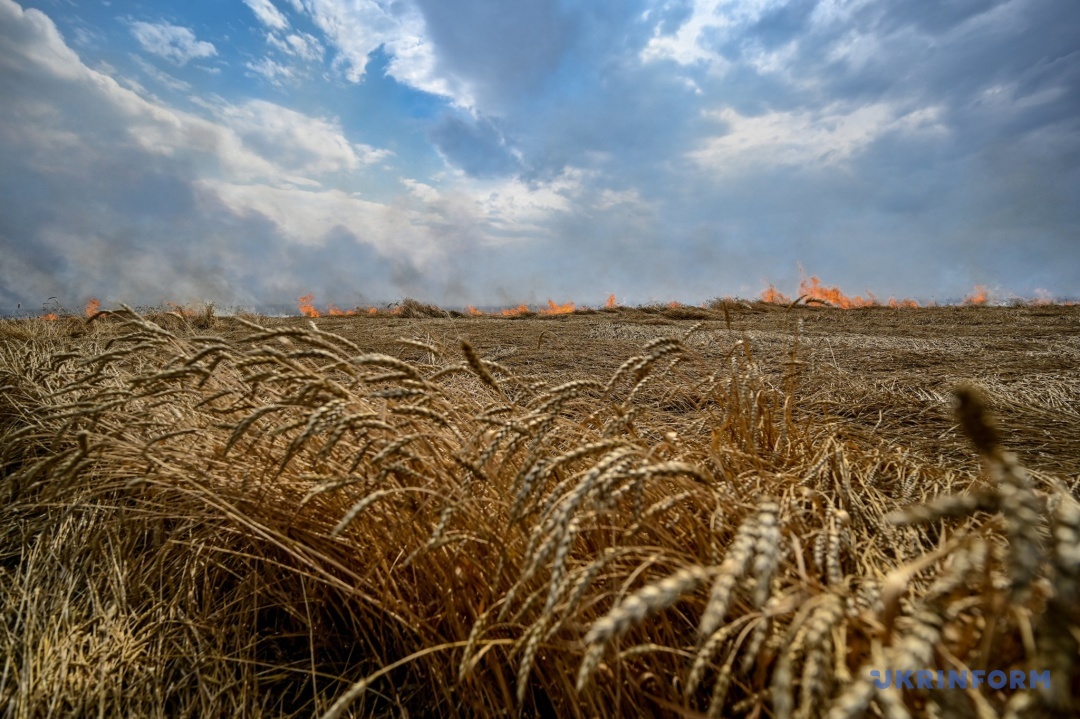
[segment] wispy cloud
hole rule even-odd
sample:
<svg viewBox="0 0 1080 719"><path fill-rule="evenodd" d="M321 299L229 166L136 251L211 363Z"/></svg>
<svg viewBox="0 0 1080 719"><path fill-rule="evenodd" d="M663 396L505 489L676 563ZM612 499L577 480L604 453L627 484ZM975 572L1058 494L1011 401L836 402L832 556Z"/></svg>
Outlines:
<svg viewBox="0 0 1080 719"><path fill-rule="evenodd" d="M456 76L440 71L434 46L429 38L424 16L418 7L411 2L388 6L375 0L308 0L302 5L336 52L334 64L350 82L362 82L370 57L381 48L390 58L388 74L406 85L430 93L450 98L460 107L470 107L476 104L468 83Z"/></svg>
<svg viewBox="0 0 1080 719"><path fill-rule="evenodd" d="M187 92L192 90L192 85L158 69L153 65L137 55L133 55L132 58L135 63L143 73L163 86L171 90L179 92Z"/></svg>
<svg viewBox="0 0 1080 719"><path fill-rule="evenodd" d="M288 55L294 56L307 61L322 61L325 51L323 45L313 36L307 33L300 32L279 36L272 33L267 34L267 42L274 48Z"/></svg>
<svg viewBox="0 0 1080 719"><path fill-rule="evenodd" d="M265 101L253 100L240 105L226 104L217 109L217 114L223 124L238 136L244 145L270 161L289 175L303 175L315 177L329 173L359 170L364 165L381 161L393 154L361 143L350 142L345 136L339 121L314 117Z"/></svg>
<svg viewBox="0 0 1080 719"><path fill-rule="evenodd" d="M286 80L292 79L295 74L292 69L275 61L265 56L257 61L250 61L245 63L245 67L256 75L274 84L279 84Z"/></svg>
<svg viewBox="0 0 1080 719"><path fill-rule="evenodd" d="M289 26L289 22L283 13L274 6L271 0L242 0L248 6L256 16L259 21L268 27L277 30L286 30Z"/></svg>
<svg viewBox="0 0 1080 719"><path fill-rule="evenodd" d="M132 21L131 28L133 35L145 51L163 58L178 65L184 65L190 60L215 56L218 52L211 42L197 40L195 33L190 28L164 23L151 23L140 21Z"/></svg>
<svg viewBox="0 0 1080 719"><path fill-rule="evenodd" d="M753 169L780 165L811 170L845 163L887 133L911 133L940 134L949 131L940 121L940 109L934 107L905 112L890 104L882 103L851 107L836 103L819 110L775 111L756 116L745 116L730 108L707 112L707 116L725 128L722 133L707 139L702 147L689 154L693 160L718 173L743 173Z"/></svg>

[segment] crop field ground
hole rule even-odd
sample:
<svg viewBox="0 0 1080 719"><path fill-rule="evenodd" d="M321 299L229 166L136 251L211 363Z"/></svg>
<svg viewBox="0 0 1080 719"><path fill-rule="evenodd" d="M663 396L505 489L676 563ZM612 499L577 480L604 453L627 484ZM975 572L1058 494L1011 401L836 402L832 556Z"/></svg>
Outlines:
<svg viewBox="0 0 1080 719"><path fill-rule="evenodd" d="M719 301L705 307L639 307L511 317L452 316L408 300L400 313L310 319L115 309L90 318L0 320L0 716L669 717L1070 717L1080 707L1080 306L837 309ZM1047 671L1051 681L1028 686L878 688L869 671Z"/></svg>

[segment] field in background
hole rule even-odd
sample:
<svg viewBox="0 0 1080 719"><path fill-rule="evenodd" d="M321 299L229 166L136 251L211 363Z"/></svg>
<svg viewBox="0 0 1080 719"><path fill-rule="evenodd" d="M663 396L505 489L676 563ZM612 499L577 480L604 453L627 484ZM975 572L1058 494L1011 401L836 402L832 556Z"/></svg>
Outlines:
<svg viewBox="0 0 1080 719"><path fill-rule="evenodd" d="M1080 308L1056 306L838 309L738 302L511 316L447 316L408 301L400 312L302 319L175 312L0 322L0 711L11 716L102 712L106 715L558 716L859 716L1072 716L1077 705L1080 620ZM961 669L1051 671L1050 688L877 690L867 671ZM961 390L965 436L953 412L955 389Z"/></svg>

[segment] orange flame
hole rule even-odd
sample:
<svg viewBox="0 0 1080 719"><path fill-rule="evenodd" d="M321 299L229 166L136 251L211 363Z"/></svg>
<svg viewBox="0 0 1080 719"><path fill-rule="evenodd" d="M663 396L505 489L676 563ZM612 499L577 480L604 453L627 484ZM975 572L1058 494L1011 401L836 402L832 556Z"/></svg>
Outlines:
<svg viewBox="0 0 1080 719"><path fill-rule="evenodd" d="M298 304L301 315L312 318L317 318L321 315L315 308L313 304L313 293L308 294L298 298Z"/></svg>
<svg viewBox="0 0 1080 719"><path fill-rule="evenodd" d="M866 297L846 295L839 287L830 287L823 285L820 279L814 276L801 280L799 288L799 297L811 302L822 302L841 309L848 309L864 307L879 306L879 302L873 294L868 292ZM790 298L777 290L771 283L761 294L762 301L774 304L790 304ZM890 297L886 305L893 308L916 308L920 305L914 300L909 298L901 299Z"/></svg>
<svg viewBox="0 0 1080 719"><path fill-rule="evenodd" d="M483 311L479 310L470 304L467 308L467 314L470 316L484 316L485 314Z"/></svg>
<svg viewBox="0 0 1080 719"><path fill-rule="evenodd" d="M517 316L529 313L528 305L522 304L515 308L509 308L501 310L501 315L506 316Z"/></svg>
<svg viewBox="0 0 1080 719"><path fill-rule="evenodd" d="M331 303L328 303L326 313L329 316L354 316L360 313L358 309L343 310L339 308Z"/></svg>
<svg viewBox="0 0 1080 719"><path fill-rule="evenodd" d="M606 302L605 307L609 309L615 308L617 307L616 296L613 292L609 296Z"/></svg>
<svg viewBox="0 0 1080 719"><path fill-rule="evenodd" d="M779 292L771 283L761 294L761 301L772 304L790 304L790 298Z"/></svg>
<svg viewBox="0 0 1080 719"><path fill-rule="evenodd" d="M847 296L837 287L829 287L822 285L818 278L811 276L808 281L804 279L800 284L799 294L807 299L824 301L843 309L874 306L877 302L873 295L868 293L867 300L860 296Z"/></svg>
<svg viewBox="0 0 1080 719"><path fill-rule="evenodd" d="M373 315L377 314L377 308L373 307L370 307L367 311L369 315Z"/></svg>
<svg viewBox="0 0 1080 719"><path fill-rule="evenodd" d="M892 308L918 308L919 304L915 300L906 298L901 300L897 300L891 296L888 301L888 306Z"/></svg>
<svg viewBox="0 0 1080 719"><path fill-rule="evenodd" d="M673 300L668 303L668 307L672 309L676 309L682 306L679 302Z"/></svg>
<svg viewBox="0 0 1080 719"><path fill-rule="evenodd" d="M41 319L47 321L54 321L58 320L58 314L50 312L42 316Z"/></svg>
<svg viewBox="0 0 1080 719"><path fill-rule="evenodd" d="M197 313L193 310L189 309L182 305L172 302L166 302L165 304L169 307L171 311L184 317L194 317Z"/></svg>
<svg viewBox="0 0 1080 719"><path fill-rule="evenodd" d="M89 318L95 315L99 311L101 302L95 298L90 298L85 307L85 316Z"/></svg>
<svg viewBox="0 0 1080 719"><path fill-rule="evenodd" d="M1054 304L1054 299L1052 295L1048 290L1041 288L1036 288L1034 291L1034 297L1027 302L1034 306L1046 306Z"/></svg>
<svg viewBox="0 0 1080 719"><path fill-rule="evenodd" d="M572 301L562 305L558 305L549 299L547 309L541 308L540 310L540 314L547 315L568 314L574 312L575 306Z"/></svg>
<svg viewBox="0 0 1080 719"><path fill-rule="evenodd" d="M988 302L989 296L987 289L984 285L976 285L973 290L973 294L968 295L963 301L962 304L967 306L982 305L986 304Z"/></svg>

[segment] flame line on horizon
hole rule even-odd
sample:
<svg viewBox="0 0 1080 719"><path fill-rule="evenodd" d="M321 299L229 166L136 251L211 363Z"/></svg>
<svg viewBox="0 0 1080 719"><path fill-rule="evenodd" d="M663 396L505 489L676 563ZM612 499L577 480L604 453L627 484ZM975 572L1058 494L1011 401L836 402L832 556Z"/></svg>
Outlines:
<svg viewBox="0 0 1080 719"><path fill-rule="evenodd" d="M923 303L911 298L898 299L892 296L882 302L874 293L867 291L864 295L848 295L839 286L827 286L815 275L800 280L798 295L793 299L770 284L759 295L759 301L775 305L807 305L816 304L844 310L873 307L885 307L897 309L939 307L934 300ZM512 317L533 314L548 316L574 313L580 311L595 311L586 305L578 305L572 301L560 304L549 298L547 304L537 307L524 304L484 311L471 304L465 307L462 314L471 317ZM321 312L314 304L314 293L309 293L297 299L299 315L310 318L373 315L382 314L375 306L345 310L329 302ZM992 304L995 298L985 285L975 285L971 293L953 306L976 306ZM1042 289L1034 298L1028 299L1010 296L1012 302L1027 306L1076 305L1073 301L1056 299ZM603 305L606 310L625 306L617 303L616 295L611 293ZM691 306L671 299L665 306L674 309ZM400 314L400 305L385 312L391 315ZM85 310L90 317L91 303L98 301L92 297ZM186 315L190 310L179 308ZM180 306L166 303L175 309ZM706 308L708 303L701 303L701 307ZM733 298L722 298L727 301Z"/></svg>

